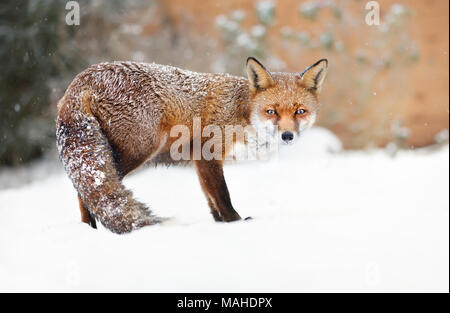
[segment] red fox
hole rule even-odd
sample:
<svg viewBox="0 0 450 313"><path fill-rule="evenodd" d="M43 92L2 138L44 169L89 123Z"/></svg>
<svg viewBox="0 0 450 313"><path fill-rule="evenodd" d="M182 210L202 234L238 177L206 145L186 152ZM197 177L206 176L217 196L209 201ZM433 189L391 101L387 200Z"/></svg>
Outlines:
<svg viewBox="0 0 450 313"><path fill-rule="evenodd" d="M156 216L143 204L133 199L131 192L124 187L121 179L147 161L170 162L170 146L178 139L171 136L171 128L177 125L183 125L193 130L195 118L200 119L203 128L213 124L222 129L227 125L237 125L257 130L262 129L273 138L279 138L284 143L293 143L300 132L312 125L320 108L318 97L327 72L328 61L324 58L300 73L271 73L255 58L249 57L246 64L247 78L223 74L198 73L152 63L117 62L94 65L77 75L58 104L58 113L56 131L59 156L78 194L82 221L96 228L96 220L115 233L126 233L144 226L158 223L165 220ZM223 161L231 149L223 139L221 157L192 159L214 220L228 222L240 220L240 216L233 207L223 174ZM257 138L249 135L243 139L243 144L266 145ZM206 144L206 138L198 138L191 134L185 141L191 142L198 140L201 146ZM242 140L233 138L234 143Z"/></svg>

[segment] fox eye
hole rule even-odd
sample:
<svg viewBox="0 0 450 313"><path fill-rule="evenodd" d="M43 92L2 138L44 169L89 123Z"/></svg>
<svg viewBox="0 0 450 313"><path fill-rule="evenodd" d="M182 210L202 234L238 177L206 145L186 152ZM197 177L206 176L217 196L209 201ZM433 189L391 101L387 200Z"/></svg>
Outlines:
<svg viewBox="0 0 450 313"><path fill-rule="evenodd" d="M300 109L296 111L295 114L302 115L304 115L306 112L306 110L302 109Z"/></svg>
<svg viewBox="0 0 450 313"><path fill-rule="evenodd" d="M276 113L275 110L271 109L267 110L266 113L270 115L274 115Z"/></svg>

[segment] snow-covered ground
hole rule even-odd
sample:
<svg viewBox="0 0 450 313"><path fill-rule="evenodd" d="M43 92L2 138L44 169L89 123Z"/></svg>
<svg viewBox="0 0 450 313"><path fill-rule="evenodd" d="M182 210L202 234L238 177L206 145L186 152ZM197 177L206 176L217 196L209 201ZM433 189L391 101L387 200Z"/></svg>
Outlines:
<svg viewBox="0 0 450 313"><path fill-rule="evenodd" d="M74 189L62 170L50 173L46 178L21 187L0 190L0 291L291 291L449 291L449 147L432 152L426 150L401 152L393 159L384 151L332 153L327 151L339 149L339 142L324 129L312 129L296 146L283 148L278 158L268 162L253 162L228 165L225 172L234 205L241 216L253 216L253 220L229 224L215 223L210 215L194 170L190 168L151 168L135 173L124 181L134 192L136 197L149 204L157 214L174 218L166 224L148 227L128 235L115 235L104 229L94 230L81 223Z"/></svg>

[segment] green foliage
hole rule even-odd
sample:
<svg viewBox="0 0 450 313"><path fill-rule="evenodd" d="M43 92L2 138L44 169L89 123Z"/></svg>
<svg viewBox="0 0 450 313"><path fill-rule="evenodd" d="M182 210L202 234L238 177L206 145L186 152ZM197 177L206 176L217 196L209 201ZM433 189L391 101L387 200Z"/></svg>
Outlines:
<svg viewBox="0 0 450 313"><path fill-rule="evenodd" d="M0 30L0 58L3 64L0 74L0 165L16 165L40 156L49 143L52 136L52 129L49 125L49 96L50 92L47 82L49 78L58 75L61 70L67 70L72 62L58 52L60 32L60 26L64 21L64 16L61 12L65 5L65 1L45 1L5 0L0 5L0 19L2 23Z"/></svg>
<svg viewBox="0 0 450 313"><path fill-rule="evenodd" d="M320 8L320 6L319 2L315 1L312 1L308 2L302 3L299 9L300 13L303 17L307 19L314 20L316 19Z"/></svg>
<svg viewBox="0 0 450 313"><path fill-rule="evenodd" d="M236 63L236 60L241 60L250 55L263 59L267 51L266 38L268 25L273 21L274 7L271 1L264 1L257 4L255 8L256 13L262 24L253 25L249 31L242 28L242 23L245 19L245 14L241 11L235 11L228 15L219 15L216 19L215 25L219 32L224 45L224 56L226 67L225 71L237 74L242 74L242 63Z"/></svg>
<svg viewBox="0 0 450 313"><path fill-rule="evenodd" d="M0 165L17 165L29 161L42 155L44 151L54 146L54 125L57 97L61 97L62 93L76 73L82 70L90 63L97 60L92 55L102 60L108 59L108 38L105 33L119 27L121 16L129 6L128 1L115 0L102 2L85 0L79 0L81 17L81 26L70 26L65 23L67 0L1 0L0 5L0 57L2 64L0 75ZM56 94L52 96L54 86L58 87ZM143 1L136 1L135 5L141 5Z"/></svg>
<svg viewBox="0 0 450 313"><path fill-rule="evenodd" d="M261 1L256 3L255 8L257 16L261 24L268 25L272 24L275 18L275 4L271 1L267 0L265 1Z"/></svg>

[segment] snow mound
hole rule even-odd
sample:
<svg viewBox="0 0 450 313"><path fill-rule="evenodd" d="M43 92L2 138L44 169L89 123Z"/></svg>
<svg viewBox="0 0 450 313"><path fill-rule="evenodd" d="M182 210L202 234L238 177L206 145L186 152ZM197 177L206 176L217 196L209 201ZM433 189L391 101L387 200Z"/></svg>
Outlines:
<svg viewBox="0 0 450 313"><path fill-rule="evenodd" d="M340 140L337 136L327 129L318 127L314 127L303 132L297 142L291 146L281 145L279 151L279 158L283 160L297 160L300 158L304 159L315 158L329 154L341 152L343 148Z"/></svg>

